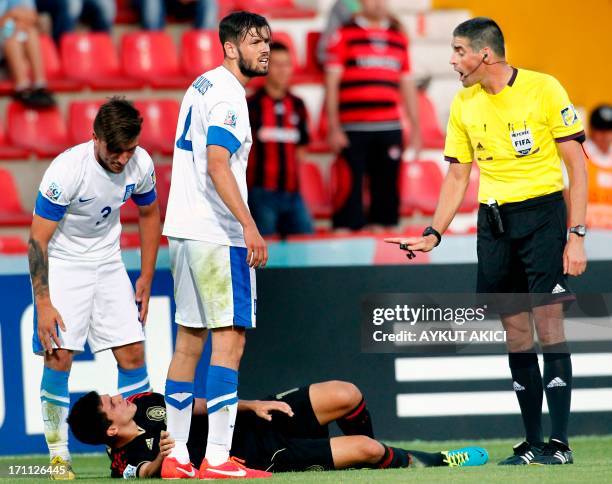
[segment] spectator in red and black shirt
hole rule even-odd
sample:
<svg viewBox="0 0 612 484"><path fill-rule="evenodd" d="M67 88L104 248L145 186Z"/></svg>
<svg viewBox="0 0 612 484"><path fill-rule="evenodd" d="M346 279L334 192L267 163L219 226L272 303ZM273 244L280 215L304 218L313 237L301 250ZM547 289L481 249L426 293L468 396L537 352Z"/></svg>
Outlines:
<svg viewBox="0 0 612 484"><path fill-rule="evenodd" d="M261 235L311 233L313 230L312 222L299 190L298 164L303 161L309 138L307 127L307 115L303 101L289 91L293 68L290 53L285 45L273 41L270 47L269 69L264 86L248 98L249 113L253 139L247 171L247 181L249 189L249 207Z"/></svg>
<svg viewBox="0 0 612 484"><path fill-rule="evenodd" d="M330 147L345 159L351 172L351 189L347 198L334 215L334 226L360 230L367 222L363 211L362 188L364 175L368 174L371 199L370 212L367 221L373 225L393 226L397 224L399 200L397 182L403 148L400 120L400 103L404 104L411 123L412 144L417 156L421 145L415 84L410 77L410 66L408 52L408 40L399 23L387 13L386 0L361 0L362 10L350 22L342 27L330 41L326 67L326 89Z"/></svg>

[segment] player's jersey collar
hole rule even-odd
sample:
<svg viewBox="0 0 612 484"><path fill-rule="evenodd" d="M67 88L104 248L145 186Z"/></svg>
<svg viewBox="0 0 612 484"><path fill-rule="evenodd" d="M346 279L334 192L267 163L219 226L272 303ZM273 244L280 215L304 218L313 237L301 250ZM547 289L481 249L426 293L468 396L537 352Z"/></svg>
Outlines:
<svg viewBox="0 0 612 484"><path fill-rule="evenodd" d="M228 78L230 78L236 87L240 89L243 94L247 94L245 88L235 75L228 69L223 65L221 65L220 68L220 72Z"/></svg>

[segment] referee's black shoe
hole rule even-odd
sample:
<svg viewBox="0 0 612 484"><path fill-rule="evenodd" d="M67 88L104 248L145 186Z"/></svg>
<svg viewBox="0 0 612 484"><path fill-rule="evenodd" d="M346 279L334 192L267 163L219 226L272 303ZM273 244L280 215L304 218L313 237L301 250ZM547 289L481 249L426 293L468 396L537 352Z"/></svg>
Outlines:
<svg viewBox="0 0 612 484"><path fill-rule="evenodd" d="M561 441L552 438L549 443L546 444L541 454L535 457L530 463L532 465L550 465L573 464L573 453L569 446Z"/></svg>
<svg viewBox="0 0 612 484"><path fill-rule="evenodd" d="M525 441L513 446L513 455L499 462L498 465L528 465L538 456L540 456L546 444L542 443L533 444Z"/></svg>

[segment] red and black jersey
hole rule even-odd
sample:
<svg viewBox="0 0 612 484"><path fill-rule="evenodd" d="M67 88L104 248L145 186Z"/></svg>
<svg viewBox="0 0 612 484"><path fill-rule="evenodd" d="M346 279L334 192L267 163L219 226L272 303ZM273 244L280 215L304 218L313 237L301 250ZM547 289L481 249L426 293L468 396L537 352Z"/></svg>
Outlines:
<svg viewBox="0 0 612 484"><path fill-rule="evenodd" d="M326 67L330 69L343 69L339 91L339 115L341 124L365 124L399 122L400 78L410 72L407 36L392 22L384 28L368 26L366 20L358 16L338 30L330 42Z"/></svg>
<svg viewBox="0 0 612 484"><path fill-rule="evenodd" d="M163 395L149 392L136 394L126 399L137 405L137 409L134 420L139 427L145 431L123 447L109 450L109 455L111 459L111 477L124 478L132 478L137 477L140 466L146 462L153 461L159 453L160 434L162 430L166 430L166 409Z"/></svg>
<svg viewBox="0 0 612 484"><path fill-rule="evenodd" d="M261 88L248 98L248 103L250 122L253 135L253 144L250 151L247 173L247 181L249 188L258 187L273 191L297 192L299 188L297 150L298 146L309 144L309 138L307 124L307 114L303 101L295 95L288 93L281 99L276 99L267 94L265 88Z"/></svg>

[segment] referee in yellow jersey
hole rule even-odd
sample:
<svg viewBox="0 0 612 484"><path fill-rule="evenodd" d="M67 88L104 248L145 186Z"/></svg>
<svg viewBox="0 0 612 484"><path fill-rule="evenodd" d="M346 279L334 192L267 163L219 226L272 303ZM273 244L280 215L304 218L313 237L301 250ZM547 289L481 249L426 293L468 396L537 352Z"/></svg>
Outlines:
<svg viewBox="0 0 612 484"><path fill-rule="evenodd" d="M507 338L511 373L526 432L526 440L515 446L513 455L499 463L506 465L541 464L565 464L574 462L567 435L572 383L572 370L569 350L564 336L562 299L572 298L565 277L582 275L587 265L584 248L587 181L584 153L581 144L585 139L583 127L563 87L553 76L510 66L506 61L503 33L492 19L478 17L462 23L453 31L451 63L464 87L456 96L452 104L444 152L445 159L450 162L432 224L421 237L392 239L386 242L404 244L400 248L427 252L437 246L457 211L465 194L473 161L477 162L481 172L477 232L478 275L476 288L479 293L535 293L529 306L509 306L500 311ZM541 422L543 395L545 391L552 424L550 441L544 444ZM562 193L564 187L560 158L565 162L569 176L569 218ZM533 325L544 354L544 370L542 378L534 345Z"/></svg>

